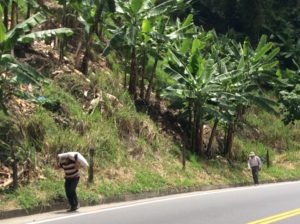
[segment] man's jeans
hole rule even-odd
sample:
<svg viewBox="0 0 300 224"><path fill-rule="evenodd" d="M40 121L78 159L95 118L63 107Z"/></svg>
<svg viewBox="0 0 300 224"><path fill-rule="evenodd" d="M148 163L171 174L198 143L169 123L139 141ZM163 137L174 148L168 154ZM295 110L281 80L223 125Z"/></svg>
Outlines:
<svg viewBox="0 0 300 224"><path fill-rule="evenodd" d="M254 184L259 184L258 176L259 170L259 166L254 166L252 167L251 167L253 179L254 180Z"/></svg>
<svg viewBox="0 0 300 224"><path fill-rule="evenodd" d="M69 203L71 207L71 209L77 208L78 204L78 200L76 192L76 188L78 184L79 180L79 177L75 177L77 178L73 178L65 179L65 189L66 195L68 199Z"/></svg>

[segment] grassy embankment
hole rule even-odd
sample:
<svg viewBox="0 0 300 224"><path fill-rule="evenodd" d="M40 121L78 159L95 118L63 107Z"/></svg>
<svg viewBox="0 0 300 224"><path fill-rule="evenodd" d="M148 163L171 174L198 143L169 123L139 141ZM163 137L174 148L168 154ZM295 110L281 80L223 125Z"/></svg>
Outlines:
<svg viewBox="0 0 300 224"><path fill-rule="evenodd" d="M59 115L40 106L36 111L25 123L39 124L46 130L41 151L36 153L33 148L28 147L32 161L36 160L36 177L32 177L30 183L22 186L15 192L2 191L0 198L0 210L6 210L18 207L29 209L35 207L65 200L63 184L63 172L54 170L55 155L61 150L66 151L79 151L87 157L88 149L92 147L96 149L95 164L95 177L94 184L87 186L87 170L82 170L82 176L78 190L80 200L90 203L97 203L101 197L111 196L170 188L181 188L195 186L246 183L252 181L246 163L248 153L253 150L264 159L269 146L272 165L268 168L264 165L260 178L264 181L273 181L300 177L300 154L298 150L300 142L297 138L300 134L300 124L285 127L280 120L273 115L253 109L249 112L246 119L250 125L245 127L243 132L235 137L235 155L237 160L229 164L225 159L217 158L211 160L197 159L194 155L190 155L184 171L180 161L180 144L173 141L172 137L162 132L160 127L156 124L145 114L137 113L130 98L122 89L118 81L107 74L99 74L91 79L91 85L117 97L123 106L118 109L114 108L109 100L104 97L101 105L103 109L102 113L98 108L90 116L82 109L82 105L76 97L79 92L74 88L63 84L62 79L52 83L43 89L42 95L53 102L60 101L64 108ZM58 124L54 119L66 120L67 125ZM80 129L77 124L81 124Z"/></svg>

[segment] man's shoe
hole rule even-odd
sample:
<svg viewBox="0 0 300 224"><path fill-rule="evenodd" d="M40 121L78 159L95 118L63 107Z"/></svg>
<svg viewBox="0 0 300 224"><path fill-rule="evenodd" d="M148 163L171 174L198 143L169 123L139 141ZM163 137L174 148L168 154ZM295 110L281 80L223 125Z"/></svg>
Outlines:
<svg viewBox="0 0 300 224"><path fill-rule="evenodd" d="M79 208L75 207L71 207L71 208L66 211L69 212L73 212L77 210Z"/></svg>

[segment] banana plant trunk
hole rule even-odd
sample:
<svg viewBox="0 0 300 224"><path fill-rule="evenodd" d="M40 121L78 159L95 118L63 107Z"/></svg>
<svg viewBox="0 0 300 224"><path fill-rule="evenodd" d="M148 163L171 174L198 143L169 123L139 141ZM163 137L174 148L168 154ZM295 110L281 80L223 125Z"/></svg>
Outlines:
<svg viewBox="0 0 300 224"><path fill-rule="evenodd" d="M89 44L90 35L88 34L87 33L85 51L84 56L82 60L80 71L85 75L89 74L88 73L88 65L90 58L90 46L89 48L90 42Z"/></svg>
<svg viewBox="0 0 300 224"><path fill-rule="evenodd" d="M189 100L188 111L188 135L190 139L189 143L191 148L194 149L193 138L193 121L192 123L193 117L192 102L193 101Z"/></svg>
<svg viewBox="0 0 300 224"><path fill-rule="evenodd" d="M191 142L192 150L194 150L194 153L197 154L196 143L195 141L196 137L196 123L195 118L196 118L194 106L194 102L192 100L191 105Z"/></svg>
<svg viewBox="0 0 300 224"><path fill-rule="evenodd" d="M148 102L149 104L150 100L150 96L153 86L153 84L156 72L156 69L158 62L159 59L157 58L159 57L155 58L155 60L151 73L150 80L149 78L149 83L146 94L146 102Z"/></svg>
<svg viewBox="0 0 300 224"><path fill-rule="evenodd" d="M11 30L15 27L18 22L18 3L16 1L12 1L11 8L11 21L10 28Z"/></svg>
<svg viewBox="0 0 300 224"><path fill-rule="evenodd" d="M224 155L229 158L231 158L233 155L233 150L232 152L233 146L234 135L235 127L234 129L234 124L232 121L228 126L227 131L227 136L226 134L227 138L224 140L226 140L225 145Z"/></svg>
<svg viewBox="0 0 300 224"><path fill-rule="evenodd" d="M64 35L59 41L59 63L61 64L63 62L64 56L65 41L66 37ZM65 0L63 3L63 12L61 24L63 28L64 27L66 26L66 15L67 11L66 2Z"/></svg>
<svg viewBox="0 0 300 224"><path fill-rule="evenodd" d="M9 16L8 18L9 10L9 0L5 0L3 3L3 14L4 12L3 18L4 16L3 22L6 29L7 31L9 27L8 28L8 24Z"/></svg>
<svg viewBox="0 0 300 224"><path fill-rule="evenodd" d="M207 157L210 158L212 157L212 153L211 149L212 145L214 139L218 124L219 120L217 119L215 119L213 128L212 129L208 144L206 154L207 152Z"/></svg>
<svg viewBox="0 0 300 224"><path fill-rule="evenodd" d="M31 6L29 2L28 1L27 6L26 19L30 18L31 12Z"/></svg>
<svg viewBox="0 0 300 224"><path fill-rule="evenodd" d="M136 75L137 77L136 72L136 51L135 47L132 48L131 59L131 71L129 83L129 92L135 101L137 99L136 84Z"/></svg>
<svg viewBox="0 0 300 224"><path fill-rule="evenodd" d="M140 88L140 98L143 99L144 99L145 95L145 83L144 81L145 77L146 57L146 53L144 49L144 51L142 61L141 77Z"/></svg>
<svg viewBox="0 0 300 224"><path fill-rule="evenodd" d="M203 155L204 147L203 142L204 126L202 122L199 122L198 127L198 132L197 130L198 134L196 140L196 144L198 147L198 152L199 156L202 156Z"/></svg>
<svg viewBox="0 0 300 224"><path fill-rule="evenodd" d="M18 169L16 157L16 148L14 144L12 142L11 145L11 153L12 163L13 179L13 189L15 189L15 191L18 187Z"/></svg>
<svg viewBox="0 0 300 224"><path fill-rule="evenodd" d="M194 109L194 149L197 155L202 156L203 154L203 123L201 120L201 110L197 104L197 102Z"/></svg>
<svg viewBox="0 0 300 224"><path fill-rule="evenodd" d="M89 32L90 33L86 33L86 40L85 51L81 66L81 70L83 74L87 75L88 73L88 66L89 62L91 59L91 54L92 36L93 34L98 32L98 26L101 20L102 13L103 9L103 3L102 3L98 5L97 6L95 17L95 19L93 23Z"/></svg>

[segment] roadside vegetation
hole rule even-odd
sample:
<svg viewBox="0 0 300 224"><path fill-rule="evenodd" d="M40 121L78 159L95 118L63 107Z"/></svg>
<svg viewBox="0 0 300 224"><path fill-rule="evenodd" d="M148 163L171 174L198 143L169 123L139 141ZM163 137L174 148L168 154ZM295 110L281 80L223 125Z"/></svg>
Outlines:
<svg viewBox="0 0 300 224"><path fill-rule="evenodd" d="M263 168L259 176L262 182L272 182L300 179L299 100L300 60L297 21L290 18L289 10L300 5L285 4L283 12L275 1L268 0L268 7L259 4L251 7L241 0L235 9L240 25L232 24L229 19L225 21L232 30L212 29L198 23L203 21L192 1L141 1L137 0L123 1L34 1L1 1L0 16L0 173L1 180L0 210L7 210L20 207L28 210L65 201L63 173L53 169L58 152L79 151L93 164L92 170L83 170L78 192L82 204L96 204L105 198L145 192L196 188L200 186L252 184L251 172L247 168L248 155L252 150L263 159ZM212 11L213 6L201 1L201 5L217 17L226 16L227 3L232 1L225 1ZM271 21L262 19L264 13L271 16L276 10L281 11L282 24L289 24L290 29L277 28L277 18ZM247 23L241 12L249 7L254 11L255 25ZM234 30L238 27L249 28L247 32ZM93 172L93 180L88 176Z"/></svg>

